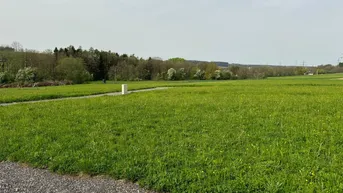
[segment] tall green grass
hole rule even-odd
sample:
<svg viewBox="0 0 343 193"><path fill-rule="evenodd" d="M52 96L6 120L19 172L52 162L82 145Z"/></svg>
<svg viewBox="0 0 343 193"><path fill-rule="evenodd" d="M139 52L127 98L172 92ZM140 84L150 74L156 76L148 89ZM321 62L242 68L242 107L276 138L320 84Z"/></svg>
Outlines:
<svg viewBox="0 0 343 193"><path fill-rule="evenodd" d="M59 173L75 174L84 173L93 175L106 174L118 179L127 179L153 190L172 192L340 192L343 188L343 96L343 82L329 79L282 80L278 79L200 83L185 87L180 87L145 93L137 93L123 96L61 101L0 107L0 159L28 163L34 166L46 168Z"/></svg>

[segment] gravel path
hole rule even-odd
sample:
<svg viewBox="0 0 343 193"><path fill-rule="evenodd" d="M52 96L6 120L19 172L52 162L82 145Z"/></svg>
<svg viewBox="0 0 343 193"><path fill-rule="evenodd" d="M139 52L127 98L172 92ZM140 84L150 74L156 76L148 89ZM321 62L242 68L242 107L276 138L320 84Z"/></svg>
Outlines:
<svg viewBox="0 0 343 193"><path fill-rule="evenodd" d="M16 163L6 162L0 162L0 193L70 193L136 193L153 192L142 189L136 184L126 182L119 180L113 180L109 178L101 177L79 177L63 176L51 173L47 170L39 169L35 169L20 165Z"/></svg>
<svg viewBox="0 0 343 193"><path fill-rule="evenodd" d="M23 104L34 103L43 102L58 101L62 100L79 99L92 98L106 96L115 96L122 95L122 93L120 92L112 92L114 93L109 93L93 95L82 96L74 97L69 97L53 99L49 99L30 101L19 102L7 103L0 103L0 106L9 106L19 104ZM164 90L169 88L167 87L158 87L156 88L145 89L130 91L128 91L128 94L133 93L143 92L159 90Z"/></svg>

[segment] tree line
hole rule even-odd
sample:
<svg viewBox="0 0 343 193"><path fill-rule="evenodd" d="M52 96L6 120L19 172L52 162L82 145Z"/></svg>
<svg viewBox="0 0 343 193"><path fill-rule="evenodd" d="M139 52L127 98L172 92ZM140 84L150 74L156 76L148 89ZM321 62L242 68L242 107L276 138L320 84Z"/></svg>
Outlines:
<svg viewBox="0 0 343 193"><path fill-rule="evenodd" d="M120 54L115 52L99 50L92 48L88 49L76 48L72 45L64 48L56 48L42 52L26 49L25 51L19 42L15 42L10 46L0 46L0 84L17 82L18 83L54 81L71 81L74 83L83 83L92 80L96 81L99 80L134 81L143 80L190 80L194 79L201 80L218 80L241 79L258 79L276 76L283 76L302 75L308 72L318 73L316 74L328 73L343 72L343 68L339 66L327 65L309 68L310 67L262 66L229 65L227 68L218 67L215 62L200 62L188 61L182 58L173 58L165 61L154 58L143 59L134 55Z"/></svg>

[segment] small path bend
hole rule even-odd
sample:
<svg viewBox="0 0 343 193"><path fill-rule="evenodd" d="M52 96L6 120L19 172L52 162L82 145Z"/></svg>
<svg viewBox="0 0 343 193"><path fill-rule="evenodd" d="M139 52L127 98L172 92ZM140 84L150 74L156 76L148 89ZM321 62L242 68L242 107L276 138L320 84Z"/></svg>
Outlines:
<svg viewBox="0 0 343 193"><path fill-rule="evenodd" d="M78 99L93 98L107 96L116 96L123 95L122 92L110 92L112 93L97 94L93 95L79 96L71 97L67 97L52 99L47 99L28 101L18 102L4 103L0 103L0 106L8 106L20 104L28 104L33 103L48 102L57 101L74 99ZM138 90L128 91L127 95L128 94L132 93L145 92L159 90L164 90L170 88L168 87L155 87L157 88L142 89Z"/></svg>

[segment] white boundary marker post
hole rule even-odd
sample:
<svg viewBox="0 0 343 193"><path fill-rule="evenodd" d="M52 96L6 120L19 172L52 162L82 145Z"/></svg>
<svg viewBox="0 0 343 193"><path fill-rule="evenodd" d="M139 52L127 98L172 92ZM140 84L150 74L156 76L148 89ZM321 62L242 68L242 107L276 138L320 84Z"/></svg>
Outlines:
<svg viewBox="0 0 343 193"><path fill-rule="evenodd" d="M122 84L122 95L124 95L128 93L128 85L126 84Z"/></svg>

